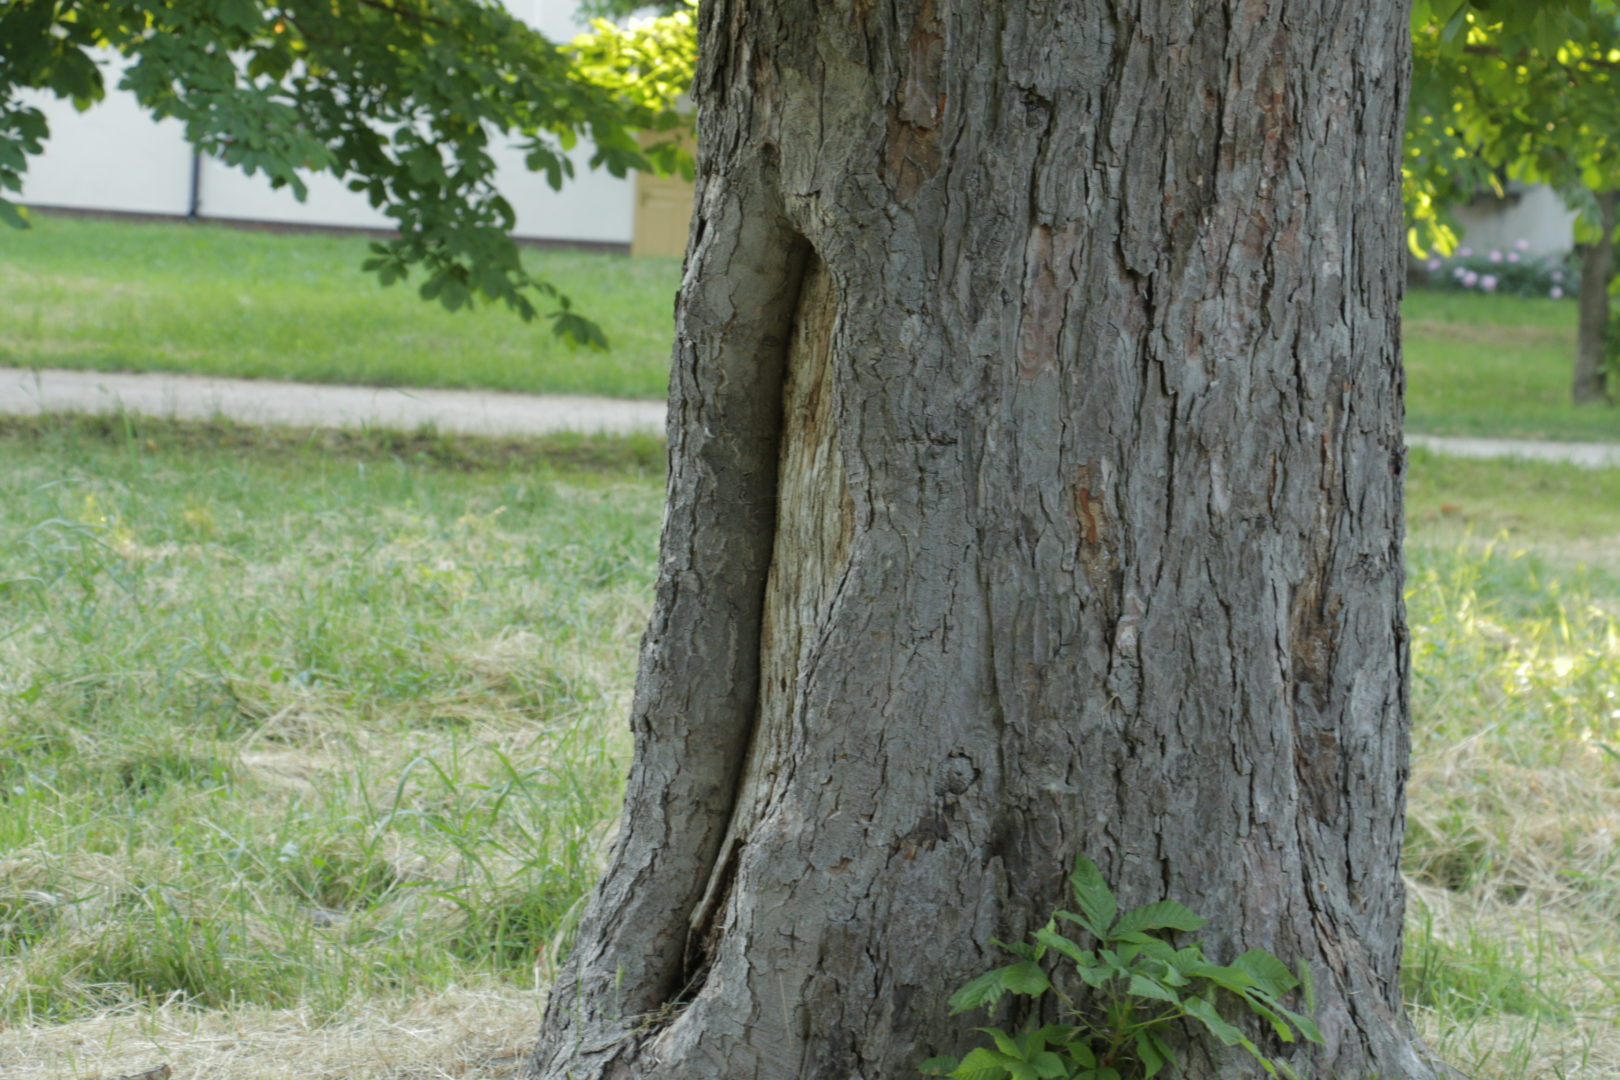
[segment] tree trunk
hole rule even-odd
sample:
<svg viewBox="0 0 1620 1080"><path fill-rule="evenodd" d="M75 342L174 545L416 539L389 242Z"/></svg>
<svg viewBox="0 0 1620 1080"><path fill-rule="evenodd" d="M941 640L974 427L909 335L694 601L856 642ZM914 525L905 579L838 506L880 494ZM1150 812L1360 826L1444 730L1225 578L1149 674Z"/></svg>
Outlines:
<svg viewBox="0 0 1620 1080"><path fill-rule="evenodd" d="M1312 964L1325 1047L1287 1051L1309 1076L1433 1077L1404 1023L1397 981L1404 896L1398 870L1407 768L1407 658L1401 596L1400 139L1408 61L1405 5L1141 0L1122 11L1104 0L706 0L701 13L700 184L678 317L670 419L671 472L655 613L644 644L632 720L637 744L619 839L548 1006L534 1072L544 1078L899 1080L926 1057L974 1045L976 1016L947 1018L946 996L970 976L1005 961L988 939L1019 939L1057 905L1077 852L1094 858L1128 904L1174 897L1212 919L1202 936L1220 959L1253 946ZM1253 1067L1195 1045L1186 1076L1247 1076Z"/></svg>
<svg viewBox="0 0 1620 1080"><path fill-rule="evenodd" d="M1582 253L1582 272L1579 299L1579 330L1572 390L1573 402L1577 405L1606 401L1607 338L1610 310L1609 288L1614 272L1614 235L1620 203L1620 190L1596 193L1601 239L1585 246Z"/></svg>

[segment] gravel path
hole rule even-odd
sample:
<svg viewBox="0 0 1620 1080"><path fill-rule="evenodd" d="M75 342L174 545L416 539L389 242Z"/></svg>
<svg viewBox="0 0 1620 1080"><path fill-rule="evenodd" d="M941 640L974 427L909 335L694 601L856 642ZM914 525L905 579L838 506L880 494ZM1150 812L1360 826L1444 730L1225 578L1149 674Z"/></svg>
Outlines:
<svg viewBox="0 0 1620 1080"><path fill-rule="evenodd" d="M322 385L151 373L142 374L0 368L0 413L89 412L128 412L187 418L227 417L249 423L358 426L411 430L430 425L442 431L487 435L528 435L570 430L617 433L664 430L665 406L659 402L575 396ZM1511 457L1568 462L1591 467L1620 467L1620 444L1554 442L1410 435L1407 444L1445 454L1467 457Z"/></svg>
<svg viewBox="0 0 1620 1080"><path fill-rule="evenodd" d="M1463 437L1446 437L1409 434L1406 438L1407 445L1428 449L1441 454L1474 458L1510 457L1545 461L1566 462L1588 467L1620 467L1620 444L1498 439Z"/></svg>
<svg viewBox="0 0 1620 1080"><path fill-rule="evenodd" d="M411 431L429 425L441 431L485 435L528 435L570 430L600 432L663 431L665 410L663 403L577 396L546 396L468 391L339 386L164 374L107 373L49 369L36 371L0 367L0 413L119 412L198 419L221 416L244 422L316 426L360 426Z"/></svg>

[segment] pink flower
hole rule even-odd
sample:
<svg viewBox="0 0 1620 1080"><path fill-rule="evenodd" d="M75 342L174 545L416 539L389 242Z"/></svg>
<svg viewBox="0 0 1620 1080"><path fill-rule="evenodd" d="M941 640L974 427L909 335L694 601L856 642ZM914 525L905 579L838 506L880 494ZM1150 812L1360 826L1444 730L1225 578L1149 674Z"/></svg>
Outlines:
<svg viewBox="0 0 1620 1080"><path fill-rule="evenodd" d="M1480 288L1484 291L1491 292L1497 287L1498 280L1495 275L1486 274L1479 279Z"/></svg>
<svg viewBox="0 0 1620 1080"><path fill-rule="evenodd" d="M1465 287L1472 287L1479 282L1480 278L1476 272L1469 270L1465 270L1460 279Z"/></svg>
<svg viewBox="0 0 1620 1080"><path fill-rule="evenodd" d="M1564 279L1564 274L1560 271L1553 271L1550 278L1555 282L1561 283Z"/></svg>
<svg viewBox="0 0 1620 1080"><path fill-rule="evenodd" d="M1466 276L1469 272L1466 267L1459 266L1453 269L1452 275L1454 279L1460 280Z"/></svg>
<svg viewBox="0 0 1620 1080"><path fill-rule="evenodd" d="M1515 251L1507 252L1506 259L1508 263L1516 263L1520 261L1520 254Z"/></svg>
<svg viewBox="0 0 1620 1080"><path fill-rule="evenodd" d="M1473 253L1471 249L1467 247L1460 247L1456 253L1459 258L1465 258L1470 257Z"/></svg>
<svg viewBox="0 0 1620 1080"><path fill-rule="evenodd" d="M1523 252L1528 251L1530 244L1528 240L1522 238L1514 242L1514 246L1518 251Z"/></svg>
<svg viewBox="0 0 1620 1080"><path fill-rule="evenodd" d="M1490 251L1489 261L1493 263L1498 263L1502 262L1503 257L1501 252L1496 250Z"/></svg>
<svg viewBox="0 0 1620 1080"><path fill-rule="evenodd" d="M1549 291L1549 297L1556 300L1562 298L1564 295L1564 291L1559 285L1553 285Z"/></svg>
<svg viewBox="0 0 1620 1080"><path fill-rule="evenodd" d="M1440 269L1443 264L1442 260L1438 258L1430 258L1425 265L1428 270L1432 272Z"/></svg>

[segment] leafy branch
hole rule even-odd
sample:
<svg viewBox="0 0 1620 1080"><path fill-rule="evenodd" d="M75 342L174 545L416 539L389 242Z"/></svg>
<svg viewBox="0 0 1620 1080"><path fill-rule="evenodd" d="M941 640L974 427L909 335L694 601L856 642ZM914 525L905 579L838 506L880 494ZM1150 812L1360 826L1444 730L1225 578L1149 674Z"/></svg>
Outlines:
<svg viewBox="0 0 1620 1080"><path fill-rule="evenodd" d="M690 159L676 138L639 147L639 131L673 132L686 122L675 102L688 85L695 44L690 8L634 32L604 26L565 49L549 41L499 5L483 0L216 0L200 5L162 0L21 0L0 4L0 221L26 228L26 213L7 196L20 191L28 159L40 153L50 133L45 115L16 91L42 89L88 109L108 91L92 51L108 47L127 58L119 83L156 117L178 120L197 149L303 199L309 171L327 171L392 218L399 236L375 249L365 268L389 283L421 270L420 294L454 311L480 301L504 305L528 321L545 315L558 333L584 344L602 344L602 330L573 309L555 285L528 274L510 235L517 214L495 186L495 144L504 139L520 147L527 165L557 189L575 173L575 147L586 137L595 146L587 164L621 178L633 169L690 170Z"/></svg>
<svg viewBox="0 0 1620 1080"><path fill-rule="evenodd" d="M996 1027L980 1028L994 1045L974 1048L963 1057L937 1056L921 1064L923 1074L963 1080L1145 1080L1178 1063L1168 1036L1190 1021L1226 1047L1241 1047L1271 1076L1294 1077L1287 1063L1273 1059L1218 1011L1219 1000L1232 999L1265 1022L1282 1042L1323 1041L1312 1019L1281 1004L1292 991L1303 987L1306 1014L1314 1008L1307 967L1301 962L1297 975L1268 951L1251 949L1224 966L1208 962L1200 942L1175 948L1168 935L1200 929L1207 921L1179 903L1165 899L1118 914L1116 899L1095 864L1081 855L1070 878L1078 913L1060 909L1027 943L997 944L1019 960L973 979L950 997L952 1014L996 1006L1005 994L1056 997L1068 1022L1033 1026L1016 1036ZM1050 952L1066 959L1090 992L1079 1002L1054 983L1041 963ZM1095 948L1087 948L1059 930L1059 922L1077 925Z"/></svg>

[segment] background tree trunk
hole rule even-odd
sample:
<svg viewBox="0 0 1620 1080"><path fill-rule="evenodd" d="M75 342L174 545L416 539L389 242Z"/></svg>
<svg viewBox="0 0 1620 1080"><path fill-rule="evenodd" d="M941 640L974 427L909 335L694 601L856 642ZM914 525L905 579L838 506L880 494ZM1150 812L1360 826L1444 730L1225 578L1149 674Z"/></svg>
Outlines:
<svg viewBox="0 0 1620 1080"><path fill-rule="evenodd" d="M1403 899L1398 867L1407 761L1407 664L1401 599L1400 144L1409 33L1404 5L1189 0L974 2L963 0L708 0L702 8L698 203L678 312L670 430L672 468L657 597L632 712L637 751L613 862L582 920L573 959L552 993L534 1067L540 1077L911 1078L923 1057L970 1046L975 1017L946 1018L946 996L1050 912L1077 851L1096 859L1128 904L1175 897L1205 914L1213 956L1258 946L1313 965L1326 1048L1293 1058L1314 1076L1431 1077L1402 1019L1397 979ZM1195 1052L1189 1076L1249 1075L1241 1063Z"/></svg>
<svg viewBox="0 0 1620 1080"><path fill-rule="evenodd" d="M1579 297L1579 322L1577 352L1572 389L1573 402L1577 405L1606 401L1607 338L1610 313L1609 287L1614 273L1614 235L1620 203L1620 190L1595 193L1602 239L1585 246L1582 252L1582 273Z"/></svg>

